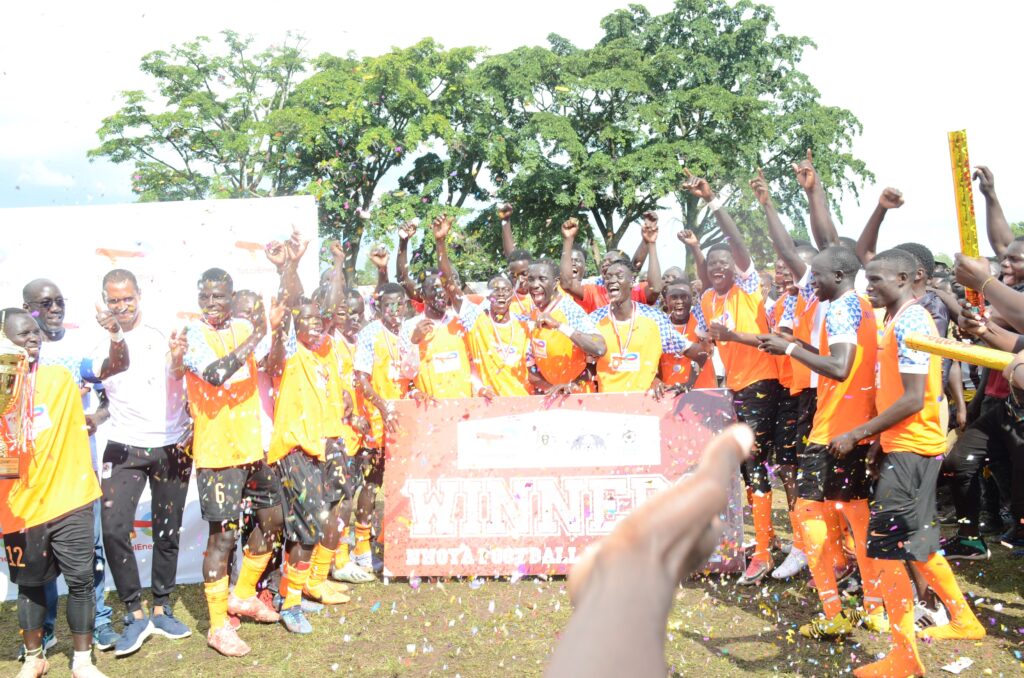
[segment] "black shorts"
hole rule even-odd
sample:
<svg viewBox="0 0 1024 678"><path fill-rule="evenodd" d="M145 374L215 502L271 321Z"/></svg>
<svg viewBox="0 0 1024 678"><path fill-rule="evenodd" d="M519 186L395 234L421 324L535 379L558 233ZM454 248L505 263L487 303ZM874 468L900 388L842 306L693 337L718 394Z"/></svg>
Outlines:
<svg viewBox="0 0 1024 678"><path fill-rule="evenodd" d="M755 447L751 455L744 463L742 469L745 480L754 491L765 493L771 492L771 483L766 466L773 456L776 417L780 387L778 380L772 379L755 382L740 390L733 393L733 402L738 420L750 426L755 436Z"/></svg>
<svg viewBox="0 0 1024 678"><path fill-rule="evenodd" d="M324 462L303 452L300 448L296 448L273 464L273 468L280 482L280 491L284 506L285 530L286 538L292 542L297 542L306 547L313 547L318 543L323 535L323 527L327 512L327 503L324 497Z"/></svg>
<svg viewBox="0 0 1024 678"><path fill-rule="evenodd" d="M800 395L790 395L789 390L782 387L779 391L773 442L774 461L775 465L796 465L799 436L798 424Z"/></svg>
<svg viewBox="0 0 1024 678"><path fill-rule="evenodd" d="M870 445L859 445L840 460L830 454L827 447L810 443L798 455L797 474L796 478L798 497L810 501L852 501L870 498L870 480L867 473L867 455Z"/></svg>
<svg viewBox="0 0 1024 678"><path fill-rule="evenodd" d="M383 449L373 448L360 448L356 455L347 458L348 467L347 476L347 492L349 497L353 496L358 488L367 484L382 487L385 464L385 457Z"/></svg>
<svg viewBox="0 0 1024 678"><path fill-rule="evenodd" d="M336 437L327 441L323 471L323 492L325 502L330 506L340 501L346 494L346 474L347 456L344 450L344 445Z"/></svg>
<svg viewBox="0 0 1024 678"><path fill-rule="evenodd" d="M56 579L62 572L79 574L86 573L91 581L95 568L94 502L54 520L19 531L4 534L3 538L11 582L19 586L38 587Z"/></svg>
<svg viewBox="0 0 1024 678"><path fill-rule="evenodd" d="M796 448L798 453L805 448L808 443L808 438L813 427L813 421L816 413L817 405L817 388L806 388L797 395L798 400L797 404L798 414L796 425L796 438L797 444Z"/></svg>
<svg viewBox="0 0 1024 678"><path fill-rule="evenodd" d="M942 455L929 457L910 452L891 452L885 454L880 466L879 476L872 499L868 534L867 553L869 557L890 560L925 561L940 548L940 527L936 517L936 486L943 459Z"/></svg>
<svg viewBox="0 0 1024 678"><path fill-rule="evenodd" d="M223 468L200 468L196 470L197 482L202 519L208 522L228 522L232 529L236 528L243 511L243 500L247 500L246 507L255 510L271 508L279 504L280 500L277 478L264 461L259 461L248 464Z"/></svg>

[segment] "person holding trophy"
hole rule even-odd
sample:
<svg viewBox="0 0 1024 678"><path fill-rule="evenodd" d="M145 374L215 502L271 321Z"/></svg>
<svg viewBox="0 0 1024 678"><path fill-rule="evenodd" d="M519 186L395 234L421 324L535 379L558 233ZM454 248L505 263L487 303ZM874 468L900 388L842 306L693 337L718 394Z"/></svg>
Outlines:
<svg viewBox="0 0 1024 678"><path fill-rule="evenodd" d="M74 654L71 674L76 678L103 678L103 674L92 663L95 593L93 585L94 559L94 503L101 495L100 485L92 467L86 423L79 390L69 369L59 365L41 365L37 362L42 341L41 329L31 315L22 309L12 308L0 311L3 335L0 339L0 353L4 366L14 366L13 374L5 371L0 406L7 458L18 456L17 476L0 478L0 524L12 582L18 586L17 614L26 652L19 678L32 678L46 674L49 667L43 652L43 624L46 613L45 586L62 573L68 586L67 617L73 640Z"/></svg>

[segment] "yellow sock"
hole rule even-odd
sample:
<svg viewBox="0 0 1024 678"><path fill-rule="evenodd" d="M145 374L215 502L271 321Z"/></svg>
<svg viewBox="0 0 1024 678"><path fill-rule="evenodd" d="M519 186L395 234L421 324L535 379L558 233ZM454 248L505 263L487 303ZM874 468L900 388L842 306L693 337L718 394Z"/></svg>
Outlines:
<svg viewBox="0 0 1024 678"><path fill-rule="evenodd" d="M354 555L359 556L364 555L370 552L370 525L356 522L355 526L356 542L354 551Z"/></svg>
<svg viewBox="0 0 1024 678"><path fill-rule="evenodd" d="M246 599L256 595L256 587L272 556L272 552L255 556L245 549L241 566L234 590L235 595L239 598Z"/></svg>
<svg viewBox="0 0 1024 678"><path fill-rule="evenodd" d="M227 576L213 582L205 582L204 587L205 595L207 602L209 613L211 629L218 629L227 623L227 613L229 589L229 580Z"/></svg>
<svg viewBox="0 0 1024 678"><path fill-rule="evenodd" d="M325 582L330 572L330 567L334 556L334 552L318 542L311 555L309 574L306 584L307 588L312 591Z"/></svg>
<svg viewBox="0 0 1024 678"><path fill-rule="evenodd" d="M285 563L283 567L283 574L280 586L284 601L282 605L282 610L301 604L302 591L307 581L310 571L310 562L301 562L294 565Z"/></svg>
<svg viewBox="0 0 1024 678"><path fill-rule="evenodd" d="M347 527L343 529L341 542L335 552L334 565L336 569L342 569L350 561L350 555L348 539L348 529Z"/></svg>

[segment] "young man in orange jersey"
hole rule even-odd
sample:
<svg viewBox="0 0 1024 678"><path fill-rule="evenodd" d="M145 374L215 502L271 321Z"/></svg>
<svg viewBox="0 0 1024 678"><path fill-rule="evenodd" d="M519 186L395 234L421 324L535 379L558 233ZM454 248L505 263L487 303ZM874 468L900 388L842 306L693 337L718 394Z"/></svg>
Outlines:
<svg viewBox="0 0 1024 678"><path fill-rule="evenodd" d="M798 453L798 498L794 528L801 531L825 616L799 628L802 635L813 638L837 637L851 634L856 623L863 618L867 627L876 632L887 630L874 561L866 555L870 487L866 464L869 443L861 443L845 455L833 457L827 447L838 434L864 424L874 416L874 381L877 346L877 332L874 314L868 302L856 294L853 284L860 267L854 252L843 245L829 247L812 260L811 268L814 288L820 302L828 304L819 348L773 334L762 336L761 348L773 354L789 356L820 375L816 412L807 443ZM828 539L832 511L849 523L865 589L864 598L865 616L843 612L833 569L835 543Z"/></svg>
<svg viewBox="0 0 1024 678"><path fill-rule="evenodd" d="M870 507L867 555L876 559L885 604L896 647L883 659L853 671L858 678L921 675L925 669L918 656L914 634L914 593L906 567L915 568L935 591L951 614L951 623L922 630L921 637L979 639L986 633L966 602L946 559L938 552L940 531L936 516L935 490L946 446L946 427L948 412L942 390L940 357L909 348L906 336L916 332L936 336L935 324L925 308L916 304L912 284L919 264L911 254L900 250L889 250L874 257L867 267L867 294L874 308L886 308L885 323L879 340L875 406L877 415L866 423L834 436L829 446L832 455L842 458L852 453L862 441L880 436L880 446L873 446L868 459L880 467Z"/></svg>
<svg viewBox="0 0 1024 678"><path fill-rule="evenodd" d="M454 275L448 260L446 239L453 220L445 214L434 220L431 226L435 239L439 260L443 261L448 270L444 274L431 272L424 277L421 289L421 296L424 302L424 312L403 322L401 333L408 341L407 345L412 349L409 358L409 365L416 367L410 398L419 399L469 398L474 395L467 339L467 329L456 312L448 305L448 297L460 284ZM463 304L463 310L469 313L472 305Z"/></svg>
<svg viewBox="0 0 1024 678"><path fill-rule="evenodd" d="M489 399L499 396L525 396L531 393L526 364L528 350L529 332L525 317L509 310L515 294L512 284L504 275L495 276L488 283L488 302L485 310L469 303L454 280L452 266L448 256L446 239L453 222L445 216L434 221L432 225L443 283L453 307L458 310L461 324L465 330L472 370L473 395Z"/></svg>
<svg viewBox="0 0 1024 678"><path fill-rule="evenodd" d="M716 374L707 360L707 355L691 361L689 357L665 353L661 358L659 369L659 377L666 387L679 389L702 388L717 388ZM691 312L692 302L692 289L689 283L682 281L669 282L663 294L667 314L675 330L693 344L701 341L697 335L697 315Z"/></svg>
<svg viewBox="0 0 1024 678"><path fill-rule="evenodd" d="M617 261L605 269L604 281L609 297L610 304L594 311L590 316L609 349L596 362L596 375L600 392L653 392L658 398L664 393L665 385L657 376L663 355L692 359L707 358L701 343L693 344L673 328L670 319L661 311L645 304L639 304L632 299L634 272L628 263ZM642 237L647 244L649 253L656 259L657 222L648 218L643 226Z"/></svg>
<svg viewBox="0 0 1024 678"><path fill-rule="evenodd" d="M785 355L776 356L781 389L779 394L775 433L775 447L780 476L784 484L793 532L793 543L783 563L771 573L773 578L782 579L793 577L808 566L798 515L794 511L798 496L796 481L798 455L802 452L811 428L816 400L809 368ZM802 280L809 269L807 265L816 253L811 247L798 248L780 220L771 199L768 182L759 167L757 177L749 183L765 214L771 241L778 258L775 268L775 279L782 289L783 295L767 314L771 332L792 335L794 327L798 325L797 314L805 315L808 300L813 300L817 308L817 298L808 284L803 296L796 281ZM802 333L809 344L817 346L817 339L811 342L813 331L810 322L805 322L806 327L801 327ZM839 534L834 528L831 534Z"/></svg>
<svg viewBox="0 0 1024 678"><path fill-rule="evenodd" d="M340 302L324 305L330 312L330 330L338 360L338 370L341 386L346 395L345 404L352 409L346 413L348 423L339 442L344 448L346 467L342 500L336 506L337 517L331 517L329 526L337 525L340 531L330 575L336 581L355 584L375 581L374 576L356 565L351 559L349 544L350 524L352 517L352 502L362 487L364 478L358 466L357 457L365 445L365 437L370 431L366 416L365 401L355 384L354 368L357 336L363 326L364 302L358 291L346 288L343 269L344 251L337 241L330 246L334 264L331 270L328 285L340 285L340 292L335 288L335 294L340 294Z"/></svg>
<svg viewBox="0 0 1024 678"><path fill-rule="evenodd" d="M590 381L587 369L587 357L600 358L606 353L606 345L604 339L584 311L564 293L558 291L557 266L553 261L542 259L530 264L528 278L530 293L534 306L530 322L530 354L527 359L531 384L535 391L548 395L567 395L585 388Z"/></svg>
<svg viewBox="0 0 1024 678"><path fill-rule="evenodd" d="M582 307L587 314L608 305L609 295L603 278L608 268L613 262L624 261L636 270L640 267L645 259L650 255L649 280L647 287L636 283L630 291L632 299L640 303L651 304L656 301L662 290L662 281L659 263L656 252L651 252L646 241L642 241L632 260L621 250L609 250L601 260L600 265L601 280L595 283L584 283L581 275L577 277L579 263L574 254L577 250L574 244L579 228L578 219L572 218L562 224L563 246L559 268L560 286L567 293ZM645 212L643 216L645 224L651 224L657 229L657 215L653 212Z"/></svg>
<svg viewBox="0 0 1024 678"><path fill-rule="evenodd" d="M630 294L634 274L625 262L617 262L606 268L605 281L610 298L610 304L593 312L590 317L610 349L596 361L596 374L600 393L649 392L660 398L666 386L657 376L662 357L666 355L696 360L707 355L701 343L692 343L674 329L668 317L658 309L633 301Z"/></svg>
<svg viewBox="0 0 1024 678"><path fill-rule="evenodd" d="M94 503L102 494L92 465L90 447L80 392L71 373L64 366L38 364L43 332L28 311L11 308L0 311L0 321L6 339L26 351L30 364L22 410L32 446L28 450L8 449L8 453L19 454L21 468L19 478L0 480L0 523L11 581L18 586L17 612L26 655L18 678L33 678L44 675L50 667L43 653L43 627L46 614L45 585L63 574L68 588L67 619L72 635L73 651L72 675L76 678L104 678L92 662L95 597L94 582ZM4 439L18 441L14 431L4 431Z"/></svg>
<svg viewBox="0 0 1024 678"><path fill-rule="evenodd" d="M183 359L190 410L194 421L193 451L202 518L209 523L209 537L203 565L206 598L210 614L209 645L225 656L243 656L251 650L228 621L228 613L264 622L275 622L278 616L256 597L254 588L269 561L274 543L279 540L283 521L277 480L265 461L262 443L256 360L253 353L266 333L266 327L230 317L234 282L223 269L209 269L198 281L198 302L203 316L186 327L188 348ZM255 512L259 528L248 540L234 596L229 593L228 560L234 548L244 499Z"/></svg>
<svg viewBox="0 0 1024 678"><path fill-rule="evenodd" d="M383 481L386 437L395 431L398 423L392 403L408 395L411 380L415 373L415 366L411 366L405 361L413 354L407 338L400 335L406 302L405 290L397 283L386 283L378 288L377 305L380 317L363 328L358 334L354 368L354 377L357 390L366 401L371 430L366 439L366 445L353 460L353 472L362 474L365 480L357 501L355 522L356 542L352 557L355 564L368 572L374 570L370 545L370 521L377 492Z"/></svg>
<svg viewBox="0 0 1024 678"><path fill-rule="evenodd" d="M756 541L755 551L746 571L738 581L740 585L758 584L772 569L771 543L774 537L771 514L772 490L767 465L772 456L779 384L776 361L753 346L736 340L738 335L756 335L768 332L760 279L739 230L705 179L694 176L687 171L688 180L684 186L689 192L706 202L729 245L714 245L707 254L707 269L712 288L704 291L698 325L701 333L715 340L725 368L726 387L733 391L737 416L754 430L757 443L754 453L744 466L744 476L750 489Z"/></svg>
<svg viewBox="0 0 1024 678"><path fill-rule="evenodd" d="M333 343L325 329L320 309L314 301L298 304L295 320L296 343L294 351L284 355L283 366L275 359L268 368L273 373L282 372L273 432L267 461L278 477L285 506L285 527L287 546L280 591L283 600L280 615L282 622L290 632L304 634L313 632L301 606L303 595L328 605L341 604L349 601L341 585L326 580L341 530L327 524L332 514L337 519L337 505L343 496L345 455L331 442L342 435L343 395ZM275 345L286 341L281 332L275 332ZM280 358L284 347L270 353Z"/></svg>

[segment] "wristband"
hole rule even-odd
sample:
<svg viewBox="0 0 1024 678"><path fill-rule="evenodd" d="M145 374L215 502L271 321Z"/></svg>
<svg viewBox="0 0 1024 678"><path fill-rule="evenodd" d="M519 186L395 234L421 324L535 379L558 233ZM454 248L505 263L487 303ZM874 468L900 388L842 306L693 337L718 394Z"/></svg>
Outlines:
<svg viewBox="0 0 1024 678"><path fill-rule="evenodd" d="M986 286L996 278L993 276L989 276L983 283L978 291L980 295L984 295L984 291Z"/></svg>
<svg viewBox="0 0 1024 678"><path fill-rule="evenodd" d="M718 211L722 208L722 202L717 196L706 204L707 207L712 214Z"/></svg>
<svg viewBox="0 0 1024 678"><path fill-rule="evenodd" d="M123 332L120 328L116 333L110 333L110 341L113 343L120 343L124 342L124 337Z"/></svg>
<svg viewBox="0 0 1024 678"><path fill-rule="evenodd" d="M785 351L785 355L790 356L791 356L794 351L796 350L797 346L796 342L792 342L786 347Z"/></svg>
<svg viewBox="0 0 1024 678"><path fill-rule="evenodd" d="M559 332L563 333L566 337L571 339L575 333L575 329L571 326L566 323L561 323L558 328L557 328Z"/></svg>

